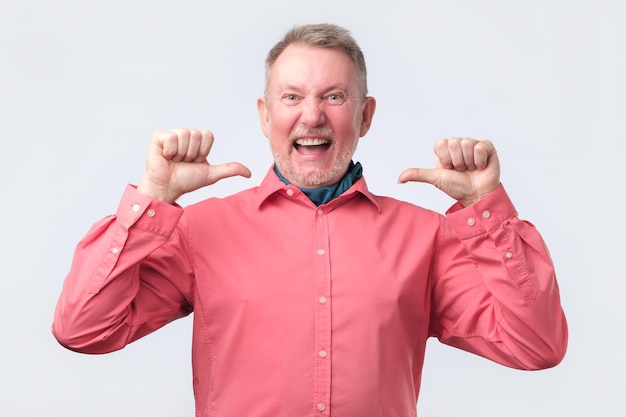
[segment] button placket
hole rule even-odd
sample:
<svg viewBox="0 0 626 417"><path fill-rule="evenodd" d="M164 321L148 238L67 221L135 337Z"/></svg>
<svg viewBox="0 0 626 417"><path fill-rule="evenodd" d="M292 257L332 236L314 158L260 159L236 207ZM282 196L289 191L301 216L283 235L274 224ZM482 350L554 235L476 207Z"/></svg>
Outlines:
<svg viewBox="0 0 626 417"><path fill-rule="evenodd" d="M314 257L315 295L316 299L315 306L315 341L313 346L315 358L313 393L313 403L318 414L329 412L331 377L331 330L332 312L330 304L331 286L331 271L329 247L328 242L329 238L328 217L324 210L318 207L312 212L315 231L314 242Z"/></svg>

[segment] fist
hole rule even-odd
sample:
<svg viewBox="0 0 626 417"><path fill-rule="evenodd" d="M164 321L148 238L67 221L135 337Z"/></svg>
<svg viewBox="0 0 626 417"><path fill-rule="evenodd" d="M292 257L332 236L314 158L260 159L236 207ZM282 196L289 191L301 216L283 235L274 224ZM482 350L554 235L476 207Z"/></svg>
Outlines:
<svg viewBox="0 0 626 417"><path fill-rule="evenodd" d="M473 204L495 189L500 183L500 169L499 162L495 148L489 140L479 140L468 138L451 138L439 140L435 143L434 151L438 161L434 169L414 168L409 168L402 173L398 180L401 184L411 181L430 183L435 186L465 206Z"/></svg>
<svg viewBox="0 0 626 417"><path fill-rule="evenodd" d="M214 183L224 178L240 175L246 177L251 177L250 169L239 163L233 162L217 165L210 165L207 159L214 141L213 134L207 130L183 129L175 129L167 131L157 131L153 134L150 144L146 161L146 171L138 186L138 191L153 198L172 203L182 195L186 193Z"/></svg>

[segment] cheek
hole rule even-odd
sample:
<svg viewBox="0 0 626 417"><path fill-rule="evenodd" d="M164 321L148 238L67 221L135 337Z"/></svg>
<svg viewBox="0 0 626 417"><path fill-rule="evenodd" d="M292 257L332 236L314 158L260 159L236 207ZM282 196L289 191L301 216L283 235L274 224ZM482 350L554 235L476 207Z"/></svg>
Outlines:
<svg viewBox="0 0 626 417"><path fill-rule="evenodd" d="M294 124L297 120L297 114L294 112L286 111L289 109L281 108L272 108L271 115L269 119L269 126L271 130L278 133L291 130Z"/></svg>
<svg viewBox="0 0 626 417"><path fill-rule="evenodd" d="M335 118L334 121L333 126L338 137L349 138L355 136L359 136L360 131L359 126L359 118L352 115L342 115L342 117Z"/></svg>

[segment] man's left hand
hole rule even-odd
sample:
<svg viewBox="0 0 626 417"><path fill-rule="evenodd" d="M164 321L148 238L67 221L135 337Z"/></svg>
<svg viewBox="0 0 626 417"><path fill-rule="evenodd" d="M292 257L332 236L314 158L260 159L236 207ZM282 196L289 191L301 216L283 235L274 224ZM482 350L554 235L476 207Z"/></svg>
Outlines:
<svg viewBox="0 0 626 417"><path fill-rule="evenodd" d="M441 139L435 143L434 150L438 160L436 167L432 169L418 168L410 168L401 173L397 182L404 183L411 181L429 183L435 186L462 204L466 207L475 203L500 185L500 166L495 148L490 141L456 137L448 139Z"/></svg>

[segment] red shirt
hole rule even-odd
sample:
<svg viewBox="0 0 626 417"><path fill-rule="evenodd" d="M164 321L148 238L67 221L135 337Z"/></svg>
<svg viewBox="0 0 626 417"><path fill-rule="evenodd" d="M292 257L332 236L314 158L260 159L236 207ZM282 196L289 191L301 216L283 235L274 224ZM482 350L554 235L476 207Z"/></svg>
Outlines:
<svg viewBox="0 0 626 417"><path fill-rule="evenodd" d="M568 334L552 262L543 240L531 224L519 219L502 185L472 207L453 206L445 216L399 200L370 194L363 177L338 198L317 207L295 186L283 184L271 170L259 186L222 199L212 198L184 208L149 199L128 185L116 214L98 221L78 245L56 309L52 333L68 349L89 353L112 352L176 319L193 313L193 381L197 416L228 417L332 416L337 417L415 417L426 342L428 336L508 366L523 369L539 369L554 366L564 357Z"/></svg>

